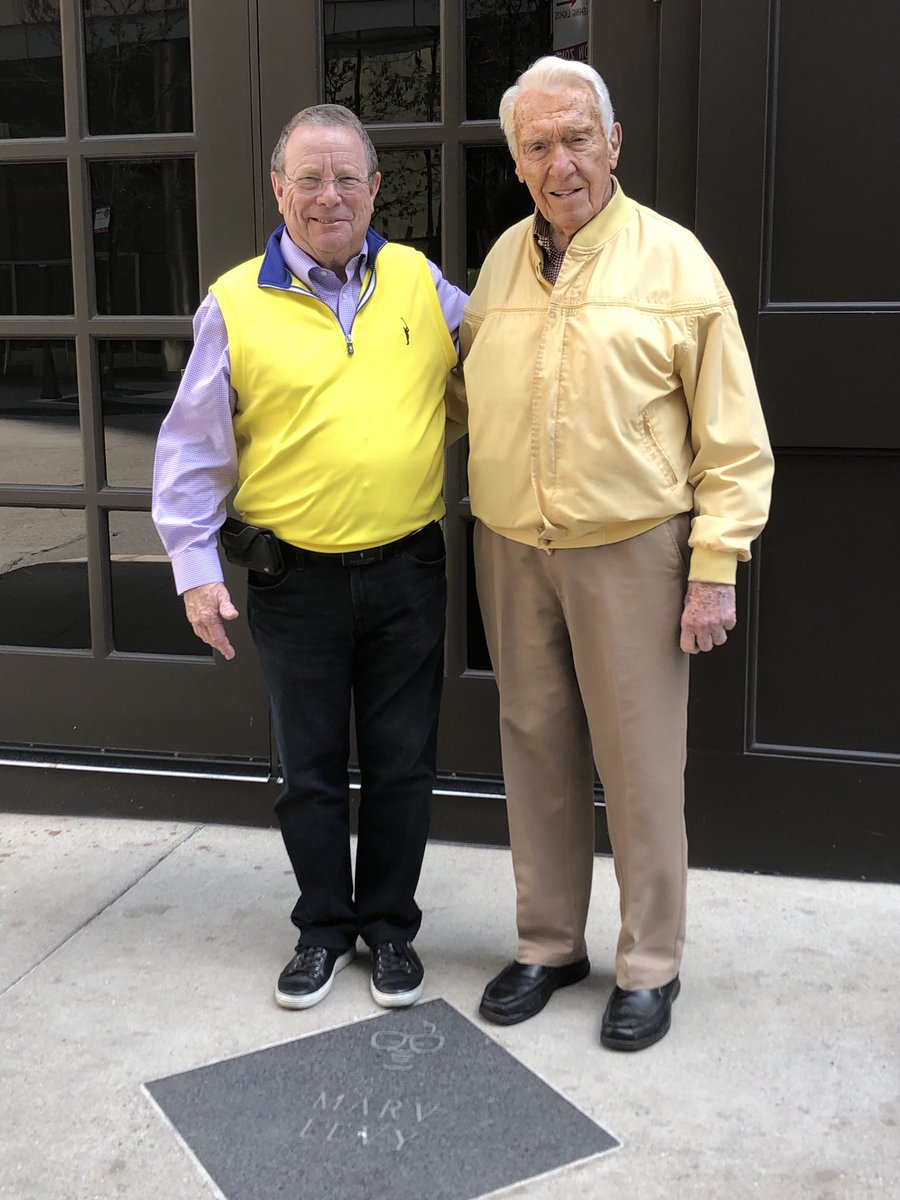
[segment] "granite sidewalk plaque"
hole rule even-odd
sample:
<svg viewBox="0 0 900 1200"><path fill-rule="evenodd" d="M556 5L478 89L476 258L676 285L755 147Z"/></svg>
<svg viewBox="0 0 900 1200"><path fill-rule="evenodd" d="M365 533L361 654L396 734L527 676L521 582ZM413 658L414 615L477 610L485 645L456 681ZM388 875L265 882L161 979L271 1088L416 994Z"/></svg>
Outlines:
<svg viewBox="0 0 900 1200"><path fill-rule="evenodd" d="M615 1139L444 1001L438 999L148 1083L144 1086L226 1200L468 1200L616 1148Z"/></svg>

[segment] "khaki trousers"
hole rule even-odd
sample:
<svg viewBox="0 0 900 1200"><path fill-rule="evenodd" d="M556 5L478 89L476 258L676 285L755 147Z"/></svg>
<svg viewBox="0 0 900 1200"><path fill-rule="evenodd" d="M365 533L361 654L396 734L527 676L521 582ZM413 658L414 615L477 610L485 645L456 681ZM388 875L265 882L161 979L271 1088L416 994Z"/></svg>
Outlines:
<svg viewBox="0 0 900 1200"><path fill-rule="evenodd" d="M679 627L687 576L689 517L684 513L641 535L610 545L547 552L498 536L478 521L475 533L477 586L489 650L500 693L501 745L517 897L518 961L557 967L583 958L594 854L593 765L602 781L620 900L621 925L616 954L616 981L627 990L663 986L678 974L684 942L687 865L684 795L689 657L678 648Z"/></svg>

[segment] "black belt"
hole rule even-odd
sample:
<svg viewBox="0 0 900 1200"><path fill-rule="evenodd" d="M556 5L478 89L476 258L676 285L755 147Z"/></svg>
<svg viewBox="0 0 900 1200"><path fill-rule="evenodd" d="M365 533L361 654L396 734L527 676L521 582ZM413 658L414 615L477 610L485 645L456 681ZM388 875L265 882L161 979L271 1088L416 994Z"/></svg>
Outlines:
<svg viewBox="0 0 900 1200"><path fill-rule="evenodd" d="M303 569L306 565L323 564L332 566L355 567L366 566L394 557L403 552L408 546L421 538L434 528L436 521L431 523L397 540L384 545L350 552L319 552L307 550L277 539L286 566L290 569Z"/></svg>

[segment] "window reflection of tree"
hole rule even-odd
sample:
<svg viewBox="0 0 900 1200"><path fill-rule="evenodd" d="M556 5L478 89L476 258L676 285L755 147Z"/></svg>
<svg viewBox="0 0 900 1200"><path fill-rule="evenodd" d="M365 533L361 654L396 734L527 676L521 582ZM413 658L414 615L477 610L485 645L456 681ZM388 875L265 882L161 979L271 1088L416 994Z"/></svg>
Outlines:
<svg viewBox="0 0 900 1200"><path fill-rule="evenodd" d="M466 0L466 113L469 120L497 119L501 94L530 63L541 56L552 52L553 32L553 0Z"/></svg>
<svg viewBox="0 0 900 1200"><path fill-rule="evenodd" d="M325 98L327 102L344 104L351 108L364 123L436 121L440 116L440 26L434 22L439 6L433 2L358 4L346 5L339 0L324 3L325 35ZM365 28L347 29L344 25L368 9L369 22Z"/></svg>
<svg viewBox="0 0 900 1200"><path fill-rule="evenodd" d="M425 22L437 15L436 3L416 3L368 6L371 25L360 29L343 29L344 22L367 8L359 4L346 8L338 1L325 4L325 101L347 105L366 123L434 122L440 119L440 26ZM440 261L440 153L438 149L388 151L381 155L383 181L373 216L373 225L387 236L418 247L434 261ZM407 24L385 24L407 16Z"/></svg>
<svg viewBox="0 0 900 1200"><path fill-rule="evenodd" d="M417 247L439 266L441 261L440 201L441 187L441 153L439 149L405 150L390 149L379 154L383 181L375 203L372 225L386 237Z"/></svg>
<svg viewBox="0 0 900 1200"><path fill-rule="evenodd" d="M91 133L145 133L186 131L192 128L188 3L184 0L83 0L84 48L89 117ZM60 0L22 0L22 20L39 28L41 36L58 49L60 42Z"/></svg>
<svg viewBox="0 0 900 1200"><path fill-rule="evenodd" d="M327 102L344 104L352 109L366 123L410 121L433 121L439 118L440 102L439 40L435 30L434 36L426 47L390 53L380 48L377 54L368 54L359 42L354 47L326 44L325 94Z"/></svg>
<svg viewBox="0 0 900 1200"><path fill-rule="evenodd" d="M86 76L91 133L148 133L188 131L192 128L188 8L187 0L83 0Z"/></svg>

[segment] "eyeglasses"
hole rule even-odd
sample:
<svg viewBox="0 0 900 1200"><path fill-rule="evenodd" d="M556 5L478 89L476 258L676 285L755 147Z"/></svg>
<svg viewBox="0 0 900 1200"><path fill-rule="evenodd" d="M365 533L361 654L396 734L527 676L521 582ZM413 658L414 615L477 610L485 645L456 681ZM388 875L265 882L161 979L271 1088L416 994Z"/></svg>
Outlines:
<svg viewBox="0 0 900 1200"><path fill-rule="evenodd" d="M367 187L371 176L362 179L354 176L347 175L331 178L326 178L310 175L305 175L292 179L288 178L287 181L294 186L303 194L309 196L315 196L321 193L329 184L333 184L338 193L343 196L351 195Z"/></svg>

